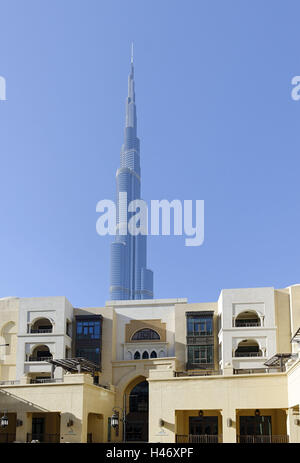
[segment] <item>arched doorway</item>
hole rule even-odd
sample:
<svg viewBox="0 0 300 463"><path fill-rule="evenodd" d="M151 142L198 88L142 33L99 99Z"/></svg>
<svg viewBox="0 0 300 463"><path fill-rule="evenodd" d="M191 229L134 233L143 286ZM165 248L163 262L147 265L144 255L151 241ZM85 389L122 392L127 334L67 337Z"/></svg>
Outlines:
<svg viewBox="0 0 300 463"><path fill-rule="evenodd" d="M144 442L148 442L148 414L149 392L148 382L146 380L142 380L135 385L130 391L127 403L128 407L126 417L126 441Z"/></svg>

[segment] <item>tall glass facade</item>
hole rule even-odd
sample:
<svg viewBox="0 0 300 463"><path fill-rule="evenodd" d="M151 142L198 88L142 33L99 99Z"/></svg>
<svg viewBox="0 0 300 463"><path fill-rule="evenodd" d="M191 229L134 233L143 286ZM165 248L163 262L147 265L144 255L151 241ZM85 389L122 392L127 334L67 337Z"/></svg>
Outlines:
<svg viewBox="0 0 300 463"><path fill-rule="evenodd" d="M99 315L86 315L82 316L76 316L76 328L75 347L76 357L82 357L93 362L101 367L101 357L102 335L102 317Z"/></svg>
<svg viewBox="0 0 300 463"><path fill-rule="evenodd" d="M128 233L127 229L127 225L133 213L128 213L128 204L132 201L141 198L140 142L137 136L137 120L135 98L135 91L133 57L131 59L131 68L128 80L128 95L126 101L126 118L124 136L124 142L121 149L120 162L120 167L117 171L116 175L117 191L117 229L115 240L111 246L110 300L153 299L153 272L147 268L147 239L146 235L140 235L134 236ZM122 196L122 201L118 201Z"/></svg>

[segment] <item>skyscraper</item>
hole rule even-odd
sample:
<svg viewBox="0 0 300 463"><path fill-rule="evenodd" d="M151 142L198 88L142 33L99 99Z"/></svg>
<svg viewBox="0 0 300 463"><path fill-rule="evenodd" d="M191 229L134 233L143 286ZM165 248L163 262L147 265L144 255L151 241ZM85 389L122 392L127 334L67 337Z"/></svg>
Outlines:
<svg viewBox="0 0 300 463"><path fill-rule="evenodd" d="M132 214L128 212L128 204L132 201L141 198L140 142L137 136L137 122L135 98L134 70L133 57L133 48L132 46L131 59L131 67L128 79L128 95L126 101L126 117L124 135L124 142L121 149L120 160L120 167L117 171L116 175L117 191L117 228L115 240L111 245L111 262L110 295L111 300L149 299L153 299L153 272L147 268L147 235L140 235L134 236L127 231L127 224ZM123 199L119 205L120 196Z"/></svg>

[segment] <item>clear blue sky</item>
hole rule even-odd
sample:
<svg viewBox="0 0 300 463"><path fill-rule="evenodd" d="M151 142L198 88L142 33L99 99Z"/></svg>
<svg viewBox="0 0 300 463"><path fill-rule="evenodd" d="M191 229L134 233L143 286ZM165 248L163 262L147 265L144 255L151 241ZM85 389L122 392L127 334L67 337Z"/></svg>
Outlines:
<svg viewBox="0 0 300 463"><path fill-rule="evenodd" d="M0 200L0 295L20 297L66 295L74 306L102 306L109 297L109 262L111 237L101 237L96 234L96 203L101 199L115 199L115 177L123 135L124 111L130 56L130 41L135 42L136 86L139 136L141 140L142 188L143 199L205 199L205 243L197 248L184 246L184 237L150 237L148 247L148 264L154 271L155 297L186 297L191 301L215 301L222 288L265 286L282 287L300 282L300 251L299 240L300 220L299 193L300 103L291 99L291 78L300 74L299 43L300 5L298 1L252 0L43 0L0 0L0 74L7 80L7 102L0 101L0 147L1 163Z"/></svg>

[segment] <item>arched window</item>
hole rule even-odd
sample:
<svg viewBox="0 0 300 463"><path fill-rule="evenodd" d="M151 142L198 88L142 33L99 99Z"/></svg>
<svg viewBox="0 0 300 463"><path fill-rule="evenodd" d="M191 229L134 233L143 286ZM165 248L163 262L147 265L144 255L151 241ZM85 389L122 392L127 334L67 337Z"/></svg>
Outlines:
<svg viewBox="0 0 300 463"><path fill-rule="evenodd" d="M235 351L235 357L261 357L262 355L262 351L260 350L258 342L254 340L246 340L248 339L241 341L238 345L237 349Z"/></svg>
<svg viewBox="0 0 300 463"><path fill-rule="evenodd" d="M149 355L147 351L144 351L142 357L144 359L148 359L149 357Z"/></svg>
<svg viewBox="0 0 300 463"><path fill-rule="evenodd" d="M151 358L157 358L157 353L154 351L152 351L150 357Z"/></svg>
<svg viewBox="0 0 300 463"><path fill-rule="evenodd" d="M131 339L132 340L160 340L160 337L158 333L152 329L148 328L143 328L143 329L136 331L133 335Z"/></svg>
<svg viewBox="0 0 300 463"><path fill-rule="evenodd" d="M235 322L235 327L254 327L261 326L261 322L259 317L257 313L254 311L245 311L243 312L242 312L236 317Z"/></svg>
<svg viewBox="0 0 300 463"><path fill-rule="evenodd" d="M140 353L141 352L136 351L134 355L134 359L140 359L141 358Z"/></svg>
<svg viewBox="0 0 300 463"><path fill-rule="evenodd" d="M48 346L46 345L39 345L35 347L32 352L32 355L29 356L29 361L47 361L45 360L50 359L53 357Z"/></svg>
<svg viewBox="0 0 300 463"><path fill-rule="evenodd" d="M48 318L40 318L33 323L30 328L30 333L52 333L53 329L53 326L51 322Z"/></svg>

